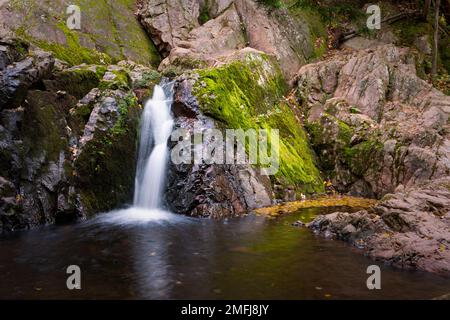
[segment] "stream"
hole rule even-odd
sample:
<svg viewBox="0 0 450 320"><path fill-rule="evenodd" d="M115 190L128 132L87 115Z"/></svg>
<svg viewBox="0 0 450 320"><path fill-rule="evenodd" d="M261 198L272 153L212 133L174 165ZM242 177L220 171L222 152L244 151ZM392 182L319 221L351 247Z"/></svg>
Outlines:
<svg viewBox="0 0 450 320"><path fill-rule="evenodd" d="M309 221L317 214L331 212L333 209L304 209L294 214L271 219L253 215L225 221L194 219L157 210L150 215L144 210L130 208L101 215L93 219L73 225L44 227L26 232L3 235L0 239L0 270L1 278L0 299L245 299L428 299L448 293L450 289L450 280L432 274L394 269L379 262L382 272L382 290L367 290L366 283L368 266L375 263L345 243L320 238L307 229L294 227L292 223L298 220ZM67 290L66 285L66 268L70 265L78 265L81 269L81 290Z"/></svg>

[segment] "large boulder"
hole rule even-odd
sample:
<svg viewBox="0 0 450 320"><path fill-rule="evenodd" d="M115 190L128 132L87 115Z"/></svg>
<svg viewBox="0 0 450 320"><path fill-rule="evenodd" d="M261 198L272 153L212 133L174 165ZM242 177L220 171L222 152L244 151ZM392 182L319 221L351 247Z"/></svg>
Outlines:
<svg viewBox="0 0 450 320"><path fill-rule="evenodd" d="M189 68L203 66L215 66L219 60L245 47L249 47L259 50L276 57L286 78L291 80L300 66L304 65L308 60L315 57L318 51L326 43L323 40L318 49L315 41L318 37L311 29L304 14L298 9L274 9L270 10L256 1L250 0L219 0L209 1L197 0L171 1L164 2L158 1L142 1L138 14L139 19L154 41L165 59L159 68L164 69L170 65L182 64ZM315 17L316 21L320 26L320 17ZM324 27L321 33L326 36Z"/></svg>
<svg viewBox="0 0 450 320"><path fill-rule="evenodd" d="M241 215L255 208L270 205L275 199L284 199L286 193L295 190L298 196L302 193L323 192L323 184L305 133L302 128L298 111L295 105L290 105L284 98L286 86L282 71L275 60L256 50L245 49L234 54L232 59L226 61L216 68L203 69L185 73L176 80L173 110L176 117L176 128L182 128L192 134L196 125L199 130L215 128L221 130L225 138L226 129L278 129L280 133L280 142L279 167L277 172L272 176L261 175L261 165L186 164L176 165L170 164L166 203L173 211L192 215L218 217ZM207 146L211 141L203 141L203 146Z"/></svg>
<svg viewBox="0 0 450 320"><path fill-rule="evenodd" d="M339 56L330 60L305 66L300 69L297 80L297 95L304 108L305 117L313 145L329 177L340 191L379 197L392 192L400 185L407 188L432 179L436 179L449 174L450 168L448 130L448 118L450 110L450 98L437 90L416 75L414 55L407 49L389 45Z"/></svg>
<svg viewBox="0 0 450 320"><path fill-rule="evenodd" d="M116 62L127 58L142 64L150 64L157 65L160 60L158 52L135 17L136 0L117 1L73 0L55 0L50 2L41 0L20 1L8 0L0 2L0 35L8 34L22 37L41 48L52 53L58 58L69 62L73 65L84 63L98 64ZM71 5L78 5L81 10L81 30L70 30L65 23L69 17L65 10Z"/></svg>
<svg viewBox="0 0 450 320"><path fill-rule="evenodd" d="M104 90L95 89L71 111L76 114L80 109L93 108L80 138L72 147L74 151L73 161L74 165L74 186L76 191L81 212L88 215L109 210L125 204L132 199L136 164L137 160L137 139L140 110L136 97L133 93L120 90Z"/></svg>

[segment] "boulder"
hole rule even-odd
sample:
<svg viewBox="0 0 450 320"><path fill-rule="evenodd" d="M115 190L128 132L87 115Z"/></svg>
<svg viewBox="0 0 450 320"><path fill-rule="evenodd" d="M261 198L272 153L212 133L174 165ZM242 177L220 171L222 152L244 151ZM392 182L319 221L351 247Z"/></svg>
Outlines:
<svg viewBox="0 0 450 320"><path fill-rule="evenodd" d="M414 58L409 49L388 45L337 56L327 61L305 66L300 69L297 80L298 99L304 106L305 117L313 145L327 174L340 191L381 198L384 194L393 192L399 184L407 188L448 174L450 169L448 155L448 117L450 109L450 98L416 76Z"/></svg>
<svg viewBox="0 0 450 320"><path fill-rule="evenodd" d="M286 86L282 72L275 59L271 58L256 50L244 49L235 53L215 68L203 69L185 73L176 79L173 110L176 117L175 129L183 128L192 134L195 127L200 130L215 128L221 131L224 138L227 129L259 129L276 128L280 130L280 160L278 171L272 176L261 175L261 165L241 164L237 165L205 164L170 164L166 200L167 206L175 212L199 216L219 217L242 215L252 209L270 205L275 198L284 199L287 193L294 199L302 193L323 192L323 184L312 153L298 117L296 106L287 104L283 96L286 91ZM273 185L281 185L281 191L273 194ZM211 141L203 141L203 147L207 146ZM177 144L173 142L171 149Z"/></svg>
<svg viewBox="0 0 450 320"><path fill-rule="evenodd" d="M83 63L96 64L102 64L116 62L122 60L126 57L139 63L147 65L151 64L158 65L160 61L158 52L133 14L137 8L135 0L115 1L102 1L90 0L86 1L56 0L49 2L38 0L23 1L7 0L0 3L0 35L9 34L15 37L20 37L45 50L53 53L55 57L68 62L72 65L78 65ZM66 22L69 16L66 12L70 5L79 5L81 12L81 30L70 30Z"/></svg>
<svg viewBox="0 0 450 320"><path fill-rule="evenodd" d="M271 12L267 8L256 1L250 0L215 0L211 1L195 0L185 0L178 2L170 0L165 2L143 1L138 11L138 17L165 59L160 66L161 71L165 70L171 66L181 66L187 69L216 66L222 60L247 46L274 56L278 61L287 80L291 80L299 68L315 56L317 52L314 41L315 36L310 29L303 12L293 9L275 9Z"/></svg>

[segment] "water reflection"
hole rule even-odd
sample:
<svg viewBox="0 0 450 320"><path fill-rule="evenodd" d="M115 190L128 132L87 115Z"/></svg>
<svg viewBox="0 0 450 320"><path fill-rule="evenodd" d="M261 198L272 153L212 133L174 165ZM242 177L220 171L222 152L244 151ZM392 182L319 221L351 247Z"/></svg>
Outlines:
<svg viewBox="0 0 450 320"><path fill-rule="evenodd" d="M430 298L450 292L450 280L424 273L395 270L387 266L382 266L382 291L369 291L366 287L366 266L374 263L346 244L317 237L308 230L296 228L290 224L299 219L310 220L317 212L317 208L272 220L252 216L226 221L198 220L155 211L152 219L141 212L125 215L128 211L117 211L74 226L45 228L0 239L0 272L2 279L0 286L0 298L85 298L203 299L315 299L334 298L338 299L357 298L371 299L388 298ZM69 264L80 265L82 272L82 291L70 291L65 288L66 275L65 270Z"/></svg>

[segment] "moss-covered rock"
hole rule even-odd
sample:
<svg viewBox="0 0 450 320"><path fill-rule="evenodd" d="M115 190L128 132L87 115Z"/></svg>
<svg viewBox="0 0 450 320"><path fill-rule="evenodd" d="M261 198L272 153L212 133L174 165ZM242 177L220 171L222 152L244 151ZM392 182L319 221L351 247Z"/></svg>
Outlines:
<svg viewBox="0 0 450 320"><path fill-rule="evenodd" d="M46 50L54 53L55 57L68 62L72 65L78 65L82 63L95 64L107 64L122 60L126 57L140 63L157 65L160 60L159 54L134 16L136 2L132 0L111 1L77 0L72 1L64 0L47 1L31 0L22 1L10 0L0 8L0 16L5 25L15 34ZM69 30L66 24L68 17L66 11L69 5L78 5L81 10L81 30Z"/></svg>
<svg viewBox="0 0 450 320"><path fill-rule="evenodd" d="M99 212L113 209L130 201L132 197L136 163L138 123L140 111L136 96L131 92L106 90L96 97L96 101L79 143L74 162L74 178L78 196L79 205L84 214L89 215ZM79 105L77 109L83 107Z"/></svg>
<svg viewBox="0 0 450 320"><path fill-rule="evenodd" d="M285 186L294 185L299 193L310 193L323 191L323 185L319 171L315 164L314 155L310 148L304 131L294 106L289 105L284 98L287 88L281 71L276 63L270 58L262 54L248 53L243 60L238 60L217 68L201 70L197 71L197 79L195 83L193 93L197 98L202 113L218 121L218 125L224 128L237 129L278 129L280 133L280 169L273 179L273 183L278 183Z"/></svg>
<svg viewBox="0 0 450 320"><path fill-rule="evenodd" d="M44 81L47 90L53 91L57 91L59 90L64 91L79 99L83 98L92 88L98 87L106 69L99 66L83 66L81 67L76 67L60 71L53 74L51 78Z"/></svg>

